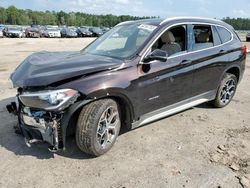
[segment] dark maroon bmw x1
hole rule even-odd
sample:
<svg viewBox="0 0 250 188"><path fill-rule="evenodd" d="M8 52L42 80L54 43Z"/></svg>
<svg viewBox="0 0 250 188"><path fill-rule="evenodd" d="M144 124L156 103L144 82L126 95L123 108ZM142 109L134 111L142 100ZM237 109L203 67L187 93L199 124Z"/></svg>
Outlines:
<svg viewBox="0 0 250 188"><path fill-rule="evenodd" d="M65 148L66 136L71 134L75 135L77 145L84 152L98 156L108 151L114 143L122 126L132 129L208 101L216 107L223 107L229 104L233 97L244 72L246 56L246 47L242 43L232 27L224 22L212 19L194 18L178 18L131 21L119 24L79 52L43 52L35 53L28 57L19 65L11 76L12 83L17 89L16 101L7 106L8 111L18 116L18 129L25 138L25 142L29 146L33 143L46 141L49 145L49 150L54 152Z"/></svg>

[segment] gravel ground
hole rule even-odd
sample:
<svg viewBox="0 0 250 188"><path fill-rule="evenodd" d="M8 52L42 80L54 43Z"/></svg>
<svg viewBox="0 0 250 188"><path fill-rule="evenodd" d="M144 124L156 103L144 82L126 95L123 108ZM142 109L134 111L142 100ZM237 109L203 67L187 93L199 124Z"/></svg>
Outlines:
<svg viewBox="0 0 250 188"><path fill-rule="evenodd" d="M79 50L94 39L5 39L0 39L0 112L0 187L97 187L193 187L235 187L249 186L250 172L250 91L250 61L247 62L245 75L231 104L222 109L215 109L206 104L201 105L148 125L120 135L114 147L106 154L98 158L93 158L79 151L75 144L75 139L70 137L67 145L68 151L52 154L42 145L29 148L24 144L23 138L15 134L13 129L16 119L5 111L5 105L12 100L15 93L8 78L17 65L27 56L33 52L44 50L55 51Z"/></svg>

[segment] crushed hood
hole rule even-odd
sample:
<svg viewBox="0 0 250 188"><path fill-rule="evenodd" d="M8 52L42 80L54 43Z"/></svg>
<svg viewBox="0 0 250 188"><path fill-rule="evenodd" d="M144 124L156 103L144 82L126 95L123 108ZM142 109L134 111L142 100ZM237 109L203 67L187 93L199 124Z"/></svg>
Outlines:
<svg viewBox="0 0 250 188"><path fill-rule="evenodd" d="M35 53L25 59L16 69L12 74L10 78L12 80L14 87L24 87L43 86L47 86L53 83L68 79L93 73L108 70L119 66L124 62L121 60L102 56L87 54L83 54L79 52L45 52L41 52Z"/></svg>

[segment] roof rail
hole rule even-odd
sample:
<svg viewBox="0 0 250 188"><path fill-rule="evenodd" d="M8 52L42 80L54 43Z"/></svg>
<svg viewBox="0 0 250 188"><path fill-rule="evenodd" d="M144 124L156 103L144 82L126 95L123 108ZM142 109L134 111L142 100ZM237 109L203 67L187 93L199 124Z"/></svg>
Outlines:
<svg viewBox="0 0 250 188"><path fill-rule="evenodd" d="M167 22L179 19L195 19L206 20L217 21L221 21L216 19L211 18L199 17L170 17L172 18L168 18L162 21L160 24L161 25Z"/></svg>

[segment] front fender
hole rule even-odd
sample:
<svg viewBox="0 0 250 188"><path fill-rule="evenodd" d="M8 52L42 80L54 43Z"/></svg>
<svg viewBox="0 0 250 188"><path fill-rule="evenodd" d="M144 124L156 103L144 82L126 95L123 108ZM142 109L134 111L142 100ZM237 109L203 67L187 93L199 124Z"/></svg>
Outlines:
<svg viewBox="0 0 250 188"><path fill-rule="evenodd" d="M61 121L61 125L63 138L63 144L65 150L66 136L66 131L69 124L71 118L75 112L85 105L91 102L91 100L86 100L82 101L79 101L70 106L64 114Z"/></svg>
<svg viewBox="0 0 250 188"><path fill-rule="evenodd" d="M98 100L106 98L111 98L115 100L119 103L119 105L126 118L123 123L125 123L128 128L134 118L134 108L131 102L127 96L122 93L119 89L104 89L106 90L102 90L96 91L88 95L85 95L86 98L71 105L65 112L63 117L61 121L61 125L63 138L63 144L65 148L67 129L71 119L78 110L82 108L86 105L96 100Z"/></svg>

